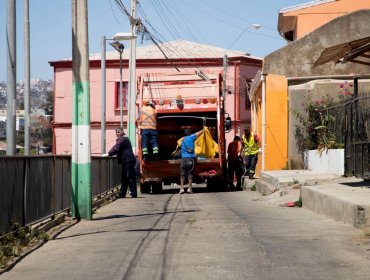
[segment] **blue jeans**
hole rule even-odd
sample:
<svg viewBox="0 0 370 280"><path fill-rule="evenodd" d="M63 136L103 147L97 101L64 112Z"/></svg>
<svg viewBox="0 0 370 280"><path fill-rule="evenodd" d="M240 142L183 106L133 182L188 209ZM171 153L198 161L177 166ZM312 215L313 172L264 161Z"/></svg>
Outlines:
<svg viewBox="0 0 370 280"><path fill-rule="evenodd" d="M257 154L245 156L245 175L248 176L254 176L255 172L256 165L258 161L258 152Z"/></svg>
<svg viewBox="0 0 370 280"><path fill-rule="evenodd" d="M152 129L142 129L141 133L142 137L142 148L143 156L148 155L148 147L150 146L152 148L153 154L158 154L157 131L158 130Z"/></svg>

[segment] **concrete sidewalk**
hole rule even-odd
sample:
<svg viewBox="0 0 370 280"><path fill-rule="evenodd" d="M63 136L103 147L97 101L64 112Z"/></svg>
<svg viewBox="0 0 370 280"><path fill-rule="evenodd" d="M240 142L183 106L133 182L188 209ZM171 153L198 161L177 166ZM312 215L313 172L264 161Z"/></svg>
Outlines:
<svg viewBox="0 0 370 280"><path fill-rule="evenodd" d="M304 170L283 170L281 171L269 171L261 172L260 178L254 182L245 181L245 185L255 184L257 191L266 196L265 200L282 205L287 202L293 202L301 198L303 207L319 214L325 215L342 222L361 228L370 226L370 183L354 177L348 178L341 178L339 175L320 173L316 171Z"/></svg>
<svg viewBox="0 0 370 280"><path fill-rule="evenodd" d="M347 178L342 181L330 184L307 186L302 186L301 191L303 206L319 214L323 214L336 220L344 222L360 228L370 226L370 183L354 178L350 179Z"/></svg>

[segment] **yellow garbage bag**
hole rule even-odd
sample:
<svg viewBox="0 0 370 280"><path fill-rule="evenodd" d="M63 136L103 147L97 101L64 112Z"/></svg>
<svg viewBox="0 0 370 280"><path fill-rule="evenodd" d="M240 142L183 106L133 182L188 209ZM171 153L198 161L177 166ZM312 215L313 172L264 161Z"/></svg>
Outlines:
<svg viewBox="0 0 370 280"><path fill-rule="evenodd" d="M196 140L194 144L195 144L195 153L197 157L212 158L214 158L219 151L219 147L217 143L213 139L209 131L208 127L204 127L204 131ZM175 150L175 151L171 154L174 155L178 149L181 149L181 144L184 137L181 137L177 142L177 146Z"/></svg>

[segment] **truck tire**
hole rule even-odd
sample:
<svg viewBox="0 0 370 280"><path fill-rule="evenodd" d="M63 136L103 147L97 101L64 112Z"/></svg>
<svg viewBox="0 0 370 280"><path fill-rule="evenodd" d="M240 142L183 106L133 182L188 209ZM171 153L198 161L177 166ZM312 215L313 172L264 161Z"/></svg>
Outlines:
<svg viewBox="0 0 370 280"><path fill-rule="evenodd" d="M217 180L214 178L207 178L207 180L206 184L207 190L208 192L212 192L216 191L217 185Z"/></svg>
<svg viewBox="0 0 370 280"><path fill-rule="evenodd" d="M154 194L158 194L162 192L162 188L163 182L161 181L157 181L159 182L152 182L152 193Z"/></svg>
<svg viewBox="0 0 370 280"><path fill-rule="evenodd" d="M211 178L207 178L207 182L206 184L208 193L209 192L214 192L227 191L227 187L226 180L225 180L221 177L215 177Z"/></svg>
<svg viewBox="0 0 370 280"><path fill-rule="evenodd" d="M140 182L140 192L143 193L150 193L151 189L151 186L149 182Z"/></svg>

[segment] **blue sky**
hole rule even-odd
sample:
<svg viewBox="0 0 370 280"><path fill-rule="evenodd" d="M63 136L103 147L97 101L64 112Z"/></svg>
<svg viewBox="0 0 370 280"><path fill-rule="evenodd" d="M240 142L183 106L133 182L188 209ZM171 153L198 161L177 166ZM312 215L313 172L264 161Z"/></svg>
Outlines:
<svg viewBox="0 0 370 280"><path fill-rule="evenodd" d="M278 13L280 9L308 2L303 0L166 0L141 0L137 16L141 17L143 11L146 18L162 38L162 42L183 39L227 49L238 38L236 42L230 49L244 51L254 56L263 57L287 44L277 32ZM30 5L31 55L31 78L53 79L53 70L47 62L72 57L71 34L71 0L29 0ZM115 0L89 0L88 4L89 34L89 53L100 53L100 44L101 36L112 37L116 32L129 32L129 22L127 16L120 11ZM6 81L6 4L7 0L2 0L0 6L0 65L0 81ZM17 80L23 80L23 0L17 0ZM262 24L261 28L257 30L250 28L239 38L240 33L253 23ZM152 42L138 39L138 46L147 45ZM130 0L121 0L126 7L130 9ZM108 44L107 51L112 50Z"/></svg>

